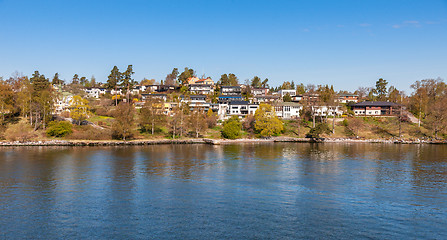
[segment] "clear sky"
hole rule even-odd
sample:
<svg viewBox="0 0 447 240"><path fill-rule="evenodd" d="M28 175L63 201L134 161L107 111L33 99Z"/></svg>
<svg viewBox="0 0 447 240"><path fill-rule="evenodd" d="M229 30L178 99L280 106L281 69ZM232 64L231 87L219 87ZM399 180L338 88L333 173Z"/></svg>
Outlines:
<svg viewBox="0 0 447 240"><path fill-rule="evenodd" d="M75 73L89 78L93 75L100 81L104 82L115 64L123 71L130 64L134 65L135 79L139 81L145 77L161 80L176 67L181 70L185 67L194 68L199 76L205 74L217 81L222 73L235 73L241 82L256 75L262 78L269 78L269 84L275 86L285 81L308 84L333 84L336 90L344 89L353 91L360 86L373 86L378 78L385 78L392 85L409 92L409 85L417 80L440 77L447 80L447 0L412 1L408 0L376 0L328 1L310 0L272 1L222 0L186 1L164 0L153 1L133 0L122 1L64 0L0 0L0 75L7 79L15 70L29 76L36 69L50 78L58 71L64 80L70 80Z"/></svg>

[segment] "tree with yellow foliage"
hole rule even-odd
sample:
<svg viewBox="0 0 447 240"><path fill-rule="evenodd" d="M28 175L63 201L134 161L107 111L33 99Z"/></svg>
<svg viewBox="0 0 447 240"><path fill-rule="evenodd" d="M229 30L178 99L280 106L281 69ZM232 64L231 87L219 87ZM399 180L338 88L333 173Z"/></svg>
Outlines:
<svg viewBox="0 0 447 240"><path fill-rule="evenodd" d="M89 117L90 111L89 112L90 107L88 104L88 100L84 99L80 96L77 95L73 97L73 98L70 102L71 106L70 111L70 115L72 119L76 121L78 125L80 125L82 121L83 121Z"/></svg>
<svg viewBox="0 0 447 240"><path fill-rule="evenodd" d="M282 132L284 128L283 124L280 119L279 120L272 106L268 104L263 103L261 104L260 104L254 115L255 119L255 123L254 125L256 134L257 133L263 137L267 137L271 136L276 135Z"/></svg>

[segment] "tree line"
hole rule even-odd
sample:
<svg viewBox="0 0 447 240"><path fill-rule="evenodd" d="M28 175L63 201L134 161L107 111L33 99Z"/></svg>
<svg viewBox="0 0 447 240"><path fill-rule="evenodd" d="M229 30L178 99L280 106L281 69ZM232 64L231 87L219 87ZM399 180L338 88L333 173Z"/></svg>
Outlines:
<svg viewBox="0 0 447 240"><path fill-rule="evenodd" d="M69 84L62 80L57 72L51 80L37 70L29 77L16 74L7 79L0 78L0 103L1 125L4 126L8 119L19 116L34 130L47 128L48 124L53 120L55 102L60 99L60 92L52 86L57 86L76 95L73 99L71 117L80 123L91 115L90 106L92 102L83 98L84 88L92 86L101 86L116 90L120 88L125 90L125 100L119 98L117 93L109 98L113 100L117 112L126 112L133 106L132 96L129 91L137 82L133 77L134 73L132 65L128 65L125 71L121 72L115 65L104 84L96 81L93 75L90 79L75 74ZM394 102L402 105L418 119L418 126L424 126L432 131L433 136L437 138L447 130L447 109L443 106L447 101L447 86L443 79L426 79L417 81L411 85L412 93L408 95L393 86L389 86L387 80L380 78L373 87L360 87L354 92L361 100ZM165 114L158 114L163 111L162 103L156 103L148 101L138 113L134 113L134 120L122 119L122 125L132 122L139 126L142 131L148 131L153 134L161 126L169 129L172 137L181 137L193 131L198 137L206 125L213 126L211 119L217 118L212 112L194 111L187 110L188 107L175 106L172 110L174 117L167 118ZM260 77L256 76L245 81L245 87L242 94L247 100L252 97L251 90L257 88L267 88L271 91L277 91L283 89L295 89L297 94L306 95L318 95L318 101L313 101L311 97L301 102L305 107L301 116L307 120L312 117L308 106L319 105L337 105L336 98L342 94L352 94L347 91L335 91L333 86L328 85L298 84L293 81L287 81L276 87L270 86L267 77L263 81ZM192 68L185 68L181 73L176 67L159 84L176 85L181 86L181 93L188 93L185 89L189 78L198 76ZM238 77L233 73L224 73L217 82L217 86L236 86L240 84ZM130 131L124 130L118 131L119 127L114 127L116 134L122 138L128 137ZM150 79L143 79L139 84L154 84L156 80ZM286 95L282 100L286 102L292 101L291 95ZM218 91L210 99L217 100ZM123 117L129 117L133 114L123 114ZM128 106L127 110L122 106ZM349 108L345 109L349 114ZM194 117L198 121L192 121Z"/></svg>

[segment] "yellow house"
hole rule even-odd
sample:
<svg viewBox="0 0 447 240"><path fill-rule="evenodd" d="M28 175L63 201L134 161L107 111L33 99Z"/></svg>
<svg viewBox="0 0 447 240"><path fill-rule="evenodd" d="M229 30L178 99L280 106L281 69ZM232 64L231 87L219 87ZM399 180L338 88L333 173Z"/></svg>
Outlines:
<svg viewBox="0 0 447 240"><path fill-rule="evenodd" d="M188 84L194 84L198 81L201 80L197 77L192 77L188 79Z"/></svg>
<svg viewBox="0 0 447 240"><path fill-rule="evenodd" d="M196 77L193 77L188 79L188 84L199 84L214 85L214 81L210 78L202 79L200 79Z"/></svg>

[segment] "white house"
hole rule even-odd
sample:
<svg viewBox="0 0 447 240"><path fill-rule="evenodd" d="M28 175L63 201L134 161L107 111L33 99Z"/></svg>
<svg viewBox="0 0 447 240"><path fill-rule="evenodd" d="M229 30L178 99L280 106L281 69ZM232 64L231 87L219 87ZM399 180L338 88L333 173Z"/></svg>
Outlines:
<svg viewBox="0 0 447 240"><path fill-rule="evenodd" d="M299 118L300 114L300 110L303 108L301 104L292 102L279 102L281 103L276 103L274 106L275 111L277 116L280 118L286 119Z"/></svg>
<svg viewBox="0 0 447 240"><path fill-rule="evenodd" d="M220 89L221 95L241 95L241 87L239 86L221 86Z"/></svg>
<svg viewBox="0 0 447 240"><path fill-rule="evenodd" d="M250 103L251 102L245 101L233 101L229 103L227 108L226 111L226 115L228 116L232 116L234 115L242 117L247 115L250 114L254 115L259 105Z"/></svg>
<svg viewBox="0 0 447 240"><path fill-rule="evenodd" d="M54 106L54 113L56 114L60 114L65 111L70 111L71 102L73 98L73 96L72 94L67 92L63 92L59 98L55 101Z"/></svg>
<svg viewBox="0 0 447 240"><path fill-rule="evenodd" d="M269 91L269 89L267 88L253 88L252 90L251 88L251 92L254 96L263 95L267 95Z"/></svg>
<svg viewBox="0 0 447 240"><path fill-rule="evenodd" d="M85 88L84 90L86 93L88 97L97 98L98 98L102 95L106 94L107 90L106 88L100 88L93 87L89 88Z"/></svg>
<svg viewBox="0 0 447 240"><path fill-rule="evenodd" d="M315 116L339 116L343 114L343 112L340 108L340 106L312 106L312 115Z"/></svg>
<svg viewBox="0 0 447 240"><path fill-rule="evenodd" d="M188 104L191 110L198 110L209 111L207 110L211 107L211 103L206 102L206 96L204 95L193 95L187 96L181 95L183 96L180 96L182 105L183 104Z"/></svg>
<svg viewBox="0 0 447 240"><path fill-rule="evenodd" d="M167 100L167 95L165 94L142 94L142 100L145 101L149 100L150 99L158 99L162 100L166 102Z"/></svg>
<svg viewBox="0 0 447 240"><path fill-rule="evenodd" d="M289 94L291 97L296 96L296 90L294 89L281 89L283 90L279 90L278 92L282 99L285 95Z"/></svg>
<svg viewBox="0 0 447 240"><path fill-rule="evenodd" d="M206 95L215 93L214 92L214 86L210 84L189 84L188 87L190 92L194 93L195 94L204 94Z"/></svg>

